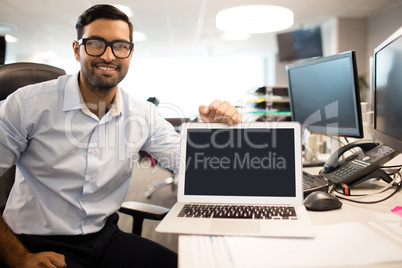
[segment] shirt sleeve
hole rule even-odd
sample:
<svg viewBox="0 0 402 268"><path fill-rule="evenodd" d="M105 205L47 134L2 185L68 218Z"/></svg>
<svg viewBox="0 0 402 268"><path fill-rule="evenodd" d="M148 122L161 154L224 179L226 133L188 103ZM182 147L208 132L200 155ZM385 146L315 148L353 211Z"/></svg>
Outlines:
<svg viewBox="0 0 402 268"><path fill-rule="evenodd" d="M2 174L15 164L19 158L22 151L24 151L27 146L27 138L28 134L27 125L27 117L26 108L23 103L22 95L20 91L16 91L11 95L1 104L0 109L0 154L1 158L0 165L0 174Z"/></svg>
<svg viewBox="0 0 402 268"><path fill-rule="evenodd" d="M175 172L177 172L179 166L180 144L180 139L179 135L171 124L159 115L157 108L152 104L150 104L152 117L154 118L149 126L150 131L149 136L147 140L142 149L147 152L153 157L157 160L160 165Z"/></svg>

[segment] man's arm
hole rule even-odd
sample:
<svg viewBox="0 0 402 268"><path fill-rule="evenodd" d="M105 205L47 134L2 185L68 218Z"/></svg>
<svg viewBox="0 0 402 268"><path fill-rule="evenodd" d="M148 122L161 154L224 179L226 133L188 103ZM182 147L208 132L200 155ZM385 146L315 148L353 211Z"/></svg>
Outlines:
<svg viewBox="0 0 402 268"><path fill-rule="evenodd" d="M63 255L52 252L44 252L33 254L29 252L12 232L5 223L1 216L0 218L0 259L4 262L11 268L16 267L20 268L49 267L67 267Z"/></svg>
<svg viewBox="0 0 402 268"><path fill-rule="evenodd" d="M224 102L216 100L207 107L203 105L200 106L199 109L200 116L202 121L205 122L223 123L229 125L233 125L237 124L241 122L241 115L239 111L233 106L228 102Z"/></svg>

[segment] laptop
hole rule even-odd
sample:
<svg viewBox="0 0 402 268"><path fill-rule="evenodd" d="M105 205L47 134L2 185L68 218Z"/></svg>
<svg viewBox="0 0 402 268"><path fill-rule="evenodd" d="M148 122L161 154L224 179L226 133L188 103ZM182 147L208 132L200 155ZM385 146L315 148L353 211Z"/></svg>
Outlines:
<svg viewBox="0 0 402 268"><path fill-rule="evenodd" d="M187 234L277 237L314 237L313 227L303 203L301 125L296 122L263 122L243 123L232 126L214 123L193 123L183 123L181 131L181 150L178 177L177 202L156 228L156 232Z"/></svg>

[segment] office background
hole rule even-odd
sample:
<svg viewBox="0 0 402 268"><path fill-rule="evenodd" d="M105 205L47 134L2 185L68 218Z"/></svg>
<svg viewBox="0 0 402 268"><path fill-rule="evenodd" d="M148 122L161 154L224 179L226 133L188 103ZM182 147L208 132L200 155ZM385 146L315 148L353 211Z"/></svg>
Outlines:
<svg viewBox="0 0 402 268"><path fill-rule="evenodd" d="M223 40L223 33L215 28L215 16L218 11L226 7L248 4L263 4L282 5L295 11L295 21L293 26L284 32L306 27L321 26L324 56L334 54L348 50L356 50L359 74L365 75L369 81L370 59L374 48L383 40L402 25L402 1L390 0L328 0L254 1L238 0L234 1L180 0L153 0L149 1L109 1L109 3L126 5L130 6L133 13L131 19L136 30L145 34L145 41L135 41L135 51L129 73L122 85L130 94L144 100L151 96L156 96L161 100L161 114L168 117L192 116L198 114L197 107L201 104L209 103L215 98L228 100L235 105L243 106L251 98L247 94L250 88L265 85L283 85L287 83L285 69L285 65L293 62L279 62L276 40L276 33L256 34L245 40ZM98 1L58 1L0 0L0 25L10 25L8 31L0 27L0 35L8 34L16 39L7 42L6 63L26 61L47 63L65 69L68 74L79 70L79 64L74 60L71 45L76 36L74 26L79 14Z"/></svg>
<svg viewBox="0 0 402 268"><path fill-rule="evenodd" d="M122 84L129 93L140 99L146 99L150 96L157 96L161 101L161 111L163 115L172 117L196 115L198 105L208 103L214 98L226 99L235 104L246 102L250 97L247 92L250 88L265 85L286 84L285 65L292 62L279 62L275 34L257 34L246 40L237 41L221 40L223 33L215 29L214 17L219 9L242 4L285 4L295 11L295 24L284 32L297 29L301 27L321 26L323 31L324 56L352 49L357 51L359 73L368 75L370 68L370 59L376 46L402 25L402 1L388 0L278 0L274 1L222 0L123 0L107 2L114 4L129 4L134 12L132 20L136 29L145 33L148 37L144 42L135 41L135 51L129 73ZM27 61L46 63L65 69L68 74L79 70L79 65L74 58L71 45L76 36L74 25L80 13L98 1L88 0L36 0L0 0L0 24L11 24L11 32L0 31L0 35L8 34L16 38L19 42L7 44L6 63ZM163 188L152 200L145 199L144 194L150 182L164 179L171 174L157 167L136 169L130 192L126 199L153 203L170 207L175 201L175 193L168 187ZM144 235L177 250L177 235L162 236L152 231L157 223L152 222L145 226ZM130 230L130 220L123 220L124 230Z"/></svg>

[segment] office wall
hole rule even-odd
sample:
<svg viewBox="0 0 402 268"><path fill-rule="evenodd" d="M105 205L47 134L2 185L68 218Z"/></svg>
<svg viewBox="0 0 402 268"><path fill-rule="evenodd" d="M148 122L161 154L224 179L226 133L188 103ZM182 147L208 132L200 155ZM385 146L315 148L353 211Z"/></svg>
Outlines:
<svg viewBox="0 0 402 268"><path fill-rule="evenodd" d="M287 79L286 69L285 68L287 64L291 64L293 62L280 62L279 59L279 54L276 54L275 59L275 78L274 85L286 85L288 84Z"/></svg>
<svg viewBox="0 0 402 268"><path fill-rule="evenodd" d="M334 54L349 50L355 50L357 55L357 60L358 70L360 75L366 75L368 81L371 65L370 57L372 57L374 49L402 25L402 0L401 2L387 8L379 11L367 18L332 18L322 24L323 51L325 56ZM285 65L291 63L280 63L277 56L276 63L275 84L287 84Z"/></svg>
<svg viewBox="0 0 402 268"><path fill-rule="evenodd" d="M321 27L322 33L323 51L323 55L326 56L336 54L338 51L338 20L337 18L332 18L323 23L322 23Z"/></svg>
<svg viewBox="0 0 402 268"><path fill-rule="evenodd" d="M392 6L378 12L374 14L368 18L368 33L367 46L368 44L367 53L367 58L372 57L374 49L384 41L388 37L394 32L402 26L402 0L400 2Z"/></svg>
<svg viewBox="0 0 402 268"><path fill-rule="evenodd" d="M367 18L339 18L337 21L338 25L337 34L338 36L337 53L352 50L356 51L356 59L359 75L366 75L368 69L367 48Z"/></svg>

